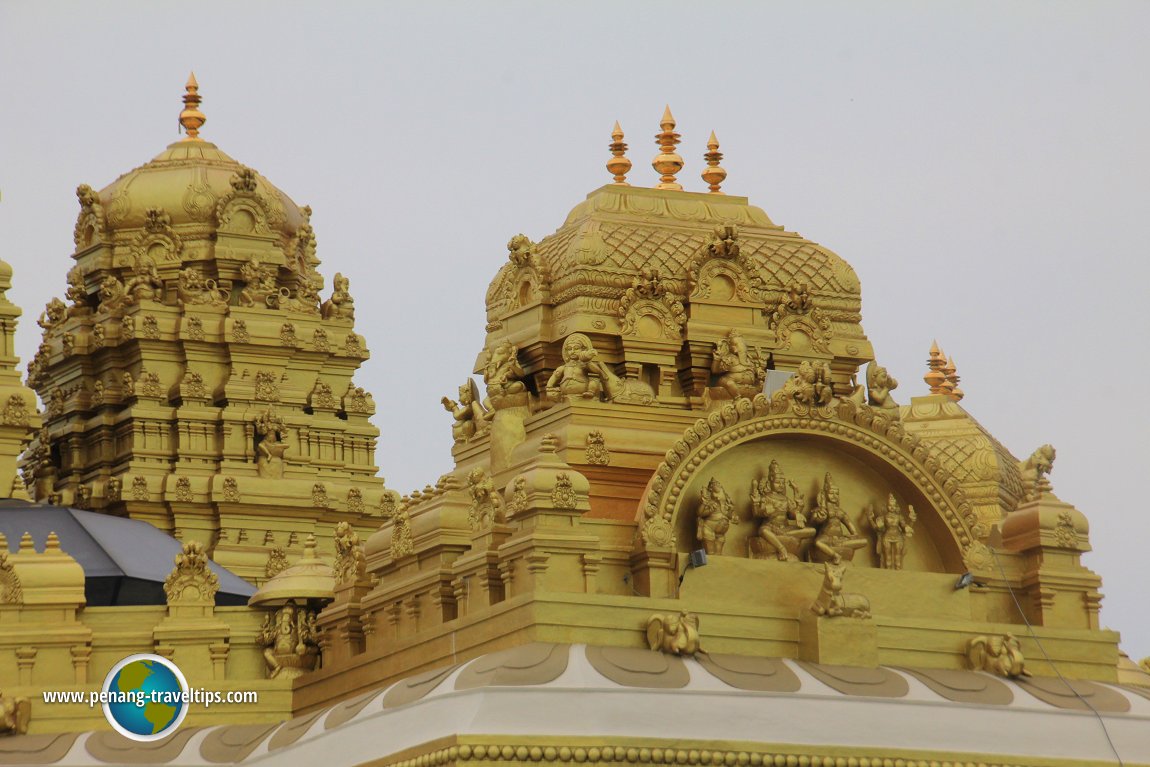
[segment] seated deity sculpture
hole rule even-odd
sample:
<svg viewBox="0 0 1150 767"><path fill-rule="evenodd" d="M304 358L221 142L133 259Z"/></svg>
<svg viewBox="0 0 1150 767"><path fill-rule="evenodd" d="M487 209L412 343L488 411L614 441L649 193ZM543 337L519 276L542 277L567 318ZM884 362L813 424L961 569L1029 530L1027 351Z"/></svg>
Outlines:
<svg viewBox="0 0 1150 767"><path fill-rule="evenodd" d="M619 380L609 368L597 358L597 353L588 337L581 333L574 333L567 337L563 345L563 353L564 363L553 372L546 385L547 393L554 397L580 397L588 399L598 399L605 393L610 399L618 387Z"/></svg>
<svg viewBox="0 0 1150 767"><path fill-rule="evenodd" d="M913 526L917 519L913 506L908 505L905 514L894 495L890 493L884 513L876 513L873 507L868 507L867 514L869 521L877 536L876 553L879 558L881 567L887 569L902 570L906 542L913 536Z"/></svg>
<svg viewBox="0 0 1150 767"><path fill-rule="evenodd" d="M333 295L321 305L321 316L325 319L354 319L354 300L349 291L349 279L338 272L333 279Z"/></svg>
<svg viewBox="0 0 1150 767"><path fill-rule="evenodd" d="M463 442L486 430L488 413L482 406L477 386L472 378L468 378L466 383L459 387L459 402L454 401L445 396L440 400L445 409L452 414L455 422L452 426L452 434L455 442Z"/></svg>
<svg viewBox="0 0 1150 767"><path fill-rule="evenodd" d="M493 417L494 409L491 402L505 396L526 393L526 387L521 379L526 374L517 359L518 349L514 344L505 340L496 344L489 354L484 369L484 381L487 388L488 398L483 404L488 413L487 418Z"/></svg>
<svg viewBox="0 0 1150 767"><path fill-rule="evenodd" d="M811 539L816 533L815 528L806 526L806 519L803 509L806 500L794 483L787 480L778 462L772 460L769 466L767 479L752 480L751 491L752 515L758 523L758 530L749 540L750 557L758 559L774 556L781 561L796 561L801 559Z"/></svg>
<svg viewBox="0 0 1150 767"><path fill-rule="evenodd" d="M132 274L125 287L125 291L131 301L137 303L143 301L161 301L163 293L163 284L154 261L150 256L142 255L136 257Z"/></svg>
<svg viewBox="0 0 1150 767"><path fill-rule="evenodd" d="M314 669L319 655L318 635L315 623L315 612L289 602L273 613L268 613L257 637L257 644L264 647L263 655L267 664L268 678L273 679L280 677L292 679Z"/></svg>
<svg viewBox="0 0 1150 767"><path fill-rule="evenodd" d="M841 507L839 489L833 482L831 475L826 473L823 485L818 494L815 508L812 513L811 518L818 530L811 553L812 560L818 562L830 561L837 565L844 560L852 560L856 550L866 545L867 540L859 536L857 528Z"/></svg>
<svg viewBox="0 0 1150 767"><path fill-rule="evenodd" d="M718 385L733 399L741 397L752 397L761 391L764 374L757 355L749 349L741 334L733 328L714 348L712 367L712 372L718 375Z"/></svg>
<svg viewBox="0 0 1150 767"><path fill-rule="evenodd" d="M255 425L259 440L257 447L257 469L259 476L272 479L283 478L285 462L284 457L289 447L288 443L284 439L287 431L283 419L266 410L256 421Z"/></svg>
<svg viewBox="0 0 1150 767"><path fill-rule="evenodd" d="M898 386L897 380L890 376L886 368L873 361L868 364L866 374L868 403L873 407L888 411L897 418L898 412L898 405L891 396L890 392Z"/></svg>
<svg viewBox="0 0 1150 767"><path fill-rule="evenodd" d="M712 477L700 493L700 504L696 519L696 535L707 554L721 554L725 543L726 535L730 527L734 513L734 505L730 496L717 479Z"/></svg>

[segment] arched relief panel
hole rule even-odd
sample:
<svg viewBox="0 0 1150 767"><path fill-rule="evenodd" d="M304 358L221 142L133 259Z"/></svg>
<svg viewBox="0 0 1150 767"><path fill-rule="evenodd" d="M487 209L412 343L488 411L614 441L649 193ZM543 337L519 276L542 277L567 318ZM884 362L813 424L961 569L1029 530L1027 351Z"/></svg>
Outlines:
<svg viewBox="0 0 1150 767"><path fill-rule="evenodd" d="M984 541L989 532L981 526L957 479L937 461L919 439L872 407L838 399L821 408L808 407L778 391L770 401L763 395L728 403L687 429L657 468L644 493L636 520L639 528L632 564L637 583L654 595L672 591L678 553L694 548L695 537L682 518L694 519L700 483L709 481L708 471L724 468L717 459L741 445L772 438L819 444L819 457L841 454L841 470L858 475L860 492L878 492L884 483L894 487L899 500L916 506L921 533L932 539L940 569L950 572L989 571L993 561ZM792 466L790 470L807 481L824 473L825 468ZM857 509L845 508L849 514L857 514Z"/></svg>
<svg viewBox="0 0 1150 767"><path fill-rule="evenodd" d="M703 547L696 537L696 521L702 493L713 477L722 485L733 502L734 514L720 555L749 558L749 545L760 525L752 515L751 482L766 479L771 461L777 461L786 478L805 496L801 510L809 517L828 471L840 493L840 505L867 543L853 552L853 567L880 567L875 548L876 534L867 518L866 507L872 504L877 514L885 510L889 494L893 493L903 510L912 504L918 517L913 536L906 545L903 569L930 572L962 572L962 558L959 546L941 514L912 480L870 451L854 443L823 434L784 430L762 434L724 448L698 466L686 482L677 508L673 514L677 549L683 552Z"/></svg>

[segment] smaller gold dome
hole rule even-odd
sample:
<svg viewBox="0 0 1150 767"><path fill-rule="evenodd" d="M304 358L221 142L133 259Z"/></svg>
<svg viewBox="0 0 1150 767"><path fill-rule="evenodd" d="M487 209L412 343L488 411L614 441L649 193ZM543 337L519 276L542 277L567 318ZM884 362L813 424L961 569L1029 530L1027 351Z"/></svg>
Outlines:
<svg viewBox="0 0 1150 767"><path fill-rule="evenodd" d="M296 564L284 570L268 581L249 599L248 605L252 607L261 606L269 607L280 606L289 602L298 602L306 600L327 601L334 599L335 579L332 566L316 556L316 544L314 536L309 536L305 543L304 554Z"/></svg>

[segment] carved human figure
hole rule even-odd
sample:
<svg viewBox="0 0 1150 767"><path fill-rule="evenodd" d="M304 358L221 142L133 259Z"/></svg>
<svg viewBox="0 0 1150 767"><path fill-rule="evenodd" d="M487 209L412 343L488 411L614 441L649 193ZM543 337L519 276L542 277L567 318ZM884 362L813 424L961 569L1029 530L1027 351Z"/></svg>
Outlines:
<svg viewBox="0 0 1150 767"><path fill-rule="evenodd" d="M472 498L472 503L468 512L468 519L472 530L483 530L494 524L501 524L505 522L504 500L495 490L493 479L487 475L482 467L476 467L468 474L469 491Z"/></svg>
<svg viewBox="0 0 1150 767"><path fill-rule="evenodd" d="M581 333L573 333L566 338L563 345L563 355L564 363L553 372L546 385L547 393L553 396L581 397L588 399L598 399L606 391L609 397L617 388L618 378L597 358L597 353L588 337Z"/></svg>
<svg viewBox="0 0 1150 767"><path fill-rule="evenodd" d="M714 348L712 367L712 372L719 375L718 383L732 399L743 397L752 397L761 390L764 374L757 354L751 351L739 331L733 328Z"/></svg>
<svg viewBox="0 0 1150 767"><path fill-rule="evenodd" d="M843 581L846 565L828 562L824 564L824 577L820 592L811 606L811 611L817 615L828 617L847 617L865 619L871 618L869 599L865 595L854 593L843 593Z"/></svg>
<svg viewBox="0 0 1150 767"><path fill-rule="evenodd" d="M700 503L696 518L696 535L707 554L721 554L725 543L726 535L730 527L734 513L734 505L730 496L716 478L712 477L700 493Z"/></svg>
<svg viewBox="0 0 1150 767"><path fill-rule="evenodd" d="M314 668L318 655L318 636L316 630L314 612L304 607L288 602L276 612L267 614L257 638L257 644L264 647L263 655L268 667L268 678L273 679L281 676L288 679L295 678Z"/></svg>
<svg viewBox="0 0 1150 767"><path fill-rule="evenodd" d="M267 478L278 479L284 476L285 456L289 446L285 440L286 432L286 426L283 420L269 410L259 416L255 422L256 432L259 439L256 447L257 453L257 469L259 476Z"/></svg>
<svg viewBox="0 0 1150 767"><path fill-rule="evenodd" d="M461 385L458 390L459 398L458 403L445 396L440 400L446 411L451 413L455 421L452 426L452 435L455 443L464 442L485 431L488 425L488 412L483 408L476 383L473 379L468 378L465 384Z"/></svg>
<svg viewBox="0 0 1150 767"><path fill-rule="evenodd" d="M750 540L749 545L752 558L761 558L772 554L782 561L797 561L803 553L803 544L816 534L815 528L807 526L804 512L805 498L794 483L787 480L778 462L771 460L766 478L752 481L751 490L752 516L759 523L756 533Z"/></svg>
<svg viewBox="0 0 1150 767"><path fill-rule="evenodd" d="M484 379L489 399L484 404L488 412L488 418L492 417L494 408L490 404L490 399L526 392L526 387L521 378L526 374L517 359L518 348L507 340L498 343L492 348L484 368Z"/></svg>
<svg viewBox="0 0 1150 767"><path fill-rule="evenodd" d="M898 386L897 380L890 375L885 367L879 365L874 360L867 365L866 376L868 405L888 411L896 418L898 413L898 405L891 396L890 392Z"/></svg>
<svg viewBox="0 0 1150 767"><path fill-rule="evenodd" d="M154 261L149 255L136 255L132 275L126 283L125 290L131 301L137 303L144 300L153 301L161 301L163 292L163 284Z"/></svg>
<svg viewBox="0 0 1150 767"><path fill-rule="evenodd" d="M913 506L909 505L905 514L894 495L890 493L885 511L877 514L872 506L867 507L867 516L876 534L876 553L879 557L881 567L886 569L901 570L907 541L913 536L913 526L917 519Z"/></svg>
<svg viewBox="0 0 1150 767"><path fill-rule="evenodd" d="M837 565L844 559L853 559L854 551L866 545L866 540L860 537L855 525L841 508L839 489L833 482L831 475L826 473L823 485L818 494L816 506L811 515L811 520L817 527L818 531L815 538L812 558L816 561L830 561Z"/></svg>
<svg viewBox="0 0 1150 767"><path fill-rule="evenodd" d="M1030 676L1030 672L1026 670L1020 642L1011 632L998 637L979 636L972 638L967 645L967 658L972 669L985 671L1006 677Z"/></svg>
<svg viewBox="0 0 1150 767"><path fill-rule="evenodd" d="M331 298L324 302L321 308L321 316L325 319L354 319L354 300L349 291L349 279L338 272L333 279L333 292Z"/></svg>

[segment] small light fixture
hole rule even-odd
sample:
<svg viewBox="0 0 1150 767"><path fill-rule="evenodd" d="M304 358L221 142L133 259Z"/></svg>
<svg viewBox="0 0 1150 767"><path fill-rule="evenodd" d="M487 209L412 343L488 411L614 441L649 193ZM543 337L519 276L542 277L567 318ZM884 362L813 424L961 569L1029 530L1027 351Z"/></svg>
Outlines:
<svg viewBox="0 0 1150 767"><path fill-rule="evenodd" d="M707 555L705 549L697 549L690 553L687 563L680 576L678 582L680 587L689 569L702 567L707 564Z"/></svg>

